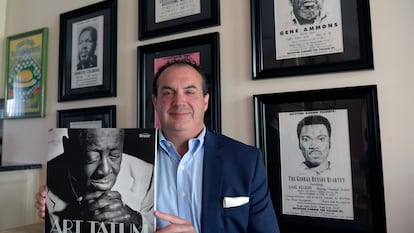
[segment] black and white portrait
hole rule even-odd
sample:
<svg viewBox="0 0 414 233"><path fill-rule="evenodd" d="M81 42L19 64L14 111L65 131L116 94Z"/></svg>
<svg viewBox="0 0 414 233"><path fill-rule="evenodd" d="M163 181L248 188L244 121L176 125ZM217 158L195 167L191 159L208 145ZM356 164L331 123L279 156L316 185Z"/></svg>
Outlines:
<svg viewBox="0 0 414 233"><path fill-rule="evenodd" d="M104 20L103 16L96 17L74 23L72 26L72 74L71 89L103 85L103 32L104 28L103 26Z"/></svg>
<svg viewBox="0 0 414 233"><path fill-rule="evenodd" d="M132 138L126 129L110 128L88 129L68 129L61 128L49 130L49 146L47 168L47 196L46 201L47 215L45 219L48 232L58 232L69 222L74 225L78 220L83 229L90 229L90 223L105 223L114 226L118 224L119 231L110 231L111 233L122 232L153 232L154 226L153 208L154 202L153 179L153 168L154 161L148 161L155 153L155 134L149 137L147 132L145 139L139 139L136 135ZM132 139L132 145L144 145L130 148ZM147 145L143 144L142 140L148 140Z"/></svg>
<svg viewBox="0 0 414 233"><path fill-rule="evenodd" d="M276 53L276 60L288 59L293 58L330 54L343 52L343 38L341 4L341 0L274 0L275 33Z"/></svg>
<svg viewBox="0 0 414 233"><path fill-rule="evenodd" d="M346 219L353 219L352 184L352 178L350 146L348 119L348 113L346 109L334 109L330 110L320 110L293 112L279 112L280 148L280 153L283 206L283 212L287 214L305 216Z"/></svg>

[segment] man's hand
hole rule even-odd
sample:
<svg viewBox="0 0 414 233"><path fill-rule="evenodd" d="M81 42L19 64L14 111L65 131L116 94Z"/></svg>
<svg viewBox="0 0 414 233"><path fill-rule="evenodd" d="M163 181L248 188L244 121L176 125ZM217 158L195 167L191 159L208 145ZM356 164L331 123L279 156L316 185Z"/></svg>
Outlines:
<svg viewBox="0 0 414 233"><path fill-rule="evenodd" d="M142 218L140 213L136 212L127 206L122 202L120 193L116 191L98 191L85 195L82 200L82 203L85 207L85 215L87 219L99 221L104 222L119 222L132 223L141 226L142 224Z"/></svg>
<svg viewBox="0 0 414 233"><path fill-rule="evenodd" d="M35 197L35 206L37 210L38 208L38 216L43 219L44 219L45 215L46 197L46 187L47 186L43 185L41 187L40 185L38 192L36 192Z"/></svg>
<svg viewBox="0 0 414 233"><path fill-rule="evenodd" d="M159 233L195 233L195 230L192 224L192 223L185 219L183 219L173 215L157 211L155 211L155 215L156 217L165 221L170 222L170 223L167 227L163 228L157 228L156 232Z"/></svg>

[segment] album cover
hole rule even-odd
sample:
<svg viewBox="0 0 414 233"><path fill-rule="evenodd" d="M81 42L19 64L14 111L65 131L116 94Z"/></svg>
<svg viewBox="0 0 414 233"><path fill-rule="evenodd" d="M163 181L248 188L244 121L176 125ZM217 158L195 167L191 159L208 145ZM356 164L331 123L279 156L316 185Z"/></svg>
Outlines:
<svg viewBox="0 0 414 233"><path fill-rule="evenodd" d="M154 199L154 168L157 146L157 129L137 129L103 128L77 129L56 128L49 130L47 174L47 183L45 229L45 233L153 233L155 220L153 215Z"/></svg>

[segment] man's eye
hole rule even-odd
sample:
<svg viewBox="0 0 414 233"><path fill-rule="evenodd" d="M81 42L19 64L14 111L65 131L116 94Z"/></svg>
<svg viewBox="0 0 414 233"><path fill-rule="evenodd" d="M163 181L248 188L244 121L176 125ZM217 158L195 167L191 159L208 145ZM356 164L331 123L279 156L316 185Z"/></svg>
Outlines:
<svg viewBox="0 0 414 233"><path fill-rule="evenodd" d="M322 142L326 142L327 140L327 138L325 137L321 137L318 139Z"/></svg>
<svg viewBox="0 0 414 233"><path fill-rule="evenodd" d="M85 161L88 163L92 163L100 160L100 156L101 157L99 152L89 151L91 152L87 152L87 157L86 155Z"/></svg>
<svg viewBox="0 0 414 233"><path fill-rule="evenodd" d="M112 160L115 160L120 158L121 156L121 152L118 150L113 150L115 151L111 151L110 156Z"/></svg>

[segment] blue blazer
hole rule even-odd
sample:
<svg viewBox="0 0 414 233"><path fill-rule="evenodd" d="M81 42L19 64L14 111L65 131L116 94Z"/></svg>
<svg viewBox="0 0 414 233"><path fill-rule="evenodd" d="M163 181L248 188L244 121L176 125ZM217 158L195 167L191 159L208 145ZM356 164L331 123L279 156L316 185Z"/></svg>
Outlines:
<svg viewBox="0 0 414 233"><path fill-rule="evenodd" d="M272 203L267 183L263 160L260 150L255 147L249 146L222 135L207 130L205 137L204 156L202 205L201 222L201 228L203 233L271 233L279 233L278 223ZM249 197L248 203L239 206L228 208L223 208L223 201L224 197L241 197L239 196Z"/></svg>

